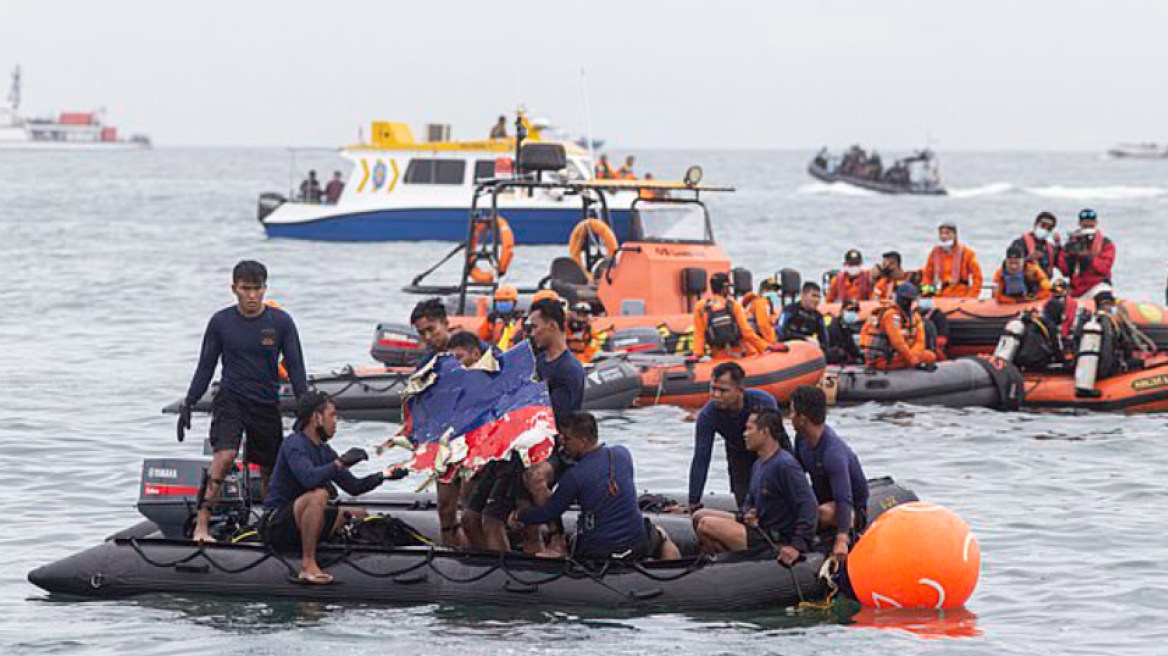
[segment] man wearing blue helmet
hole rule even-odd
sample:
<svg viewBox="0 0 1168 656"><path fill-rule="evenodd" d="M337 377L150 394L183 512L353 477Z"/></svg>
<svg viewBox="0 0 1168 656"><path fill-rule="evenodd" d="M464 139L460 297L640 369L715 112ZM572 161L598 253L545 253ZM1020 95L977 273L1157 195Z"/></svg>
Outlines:
<svg viewBox="0 0 1168 656"><path fill-rule="evenodd" d="M1059 269L1070 277L1070 296L1081 299L1090 299L1102 291L1110 291L1112 271L1116 257L1116 245L1099 231L1097 213L1091 209L1083 209L1079 215L1079 229L1071 234L1066 245L1059 254Z"/></svg>

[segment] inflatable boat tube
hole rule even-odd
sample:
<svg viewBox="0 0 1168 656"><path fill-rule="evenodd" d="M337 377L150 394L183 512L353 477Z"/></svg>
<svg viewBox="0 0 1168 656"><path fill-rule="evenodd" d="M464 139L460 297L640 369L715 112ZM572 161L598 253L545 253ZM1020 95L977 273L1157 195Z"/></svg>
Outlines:
<svg viewBox="0 0 1168 656"><path fill-rule="evenodd" d="M332 585L305 585L294 582L299 563L297 553L278 553L257 542L195 544L188 540L164 538L152 523L140 524L94 547L32 571L28 580L55 596L118 598L150 593L203 594L221 597L280 598L401 604L448 604L551 609L628 608L640 611L711 612L771 610L825 597L825 584L816 576L825 555L812 551L791 569L777 564L773 553L697 556L689 516L648 513L685 550L682 560L671 562L621 563L581 563L572 559L531 557L516 553L497 554L454 551L429 546L379 547L327 543L319 547L318 562L336 579ZM384 504L360 503L371 512L387 512L433 540L437 531L436 510L401 505L406 499L388 499ZM917 498L888 479L874 480L869 513L873 519L886 509Z"/></svg>
<svg viewBox="0 0 1168 656"><path fill-rule="evenodd" d="M347 367L336 373L309 377L309 388L326 392L334 399L339 417L346 420L396 422L401 420L401 396L414 369L379 367L354 368ZM642 389L639 369L626 362L613 360L586 366L586 375L583 408L587 410L622 410L631 407ZM280 405L282 413L289 416L294 415L294 399L290 383L283 383L280 392ZM193 408L197 412L210 412L212 398L219 388L216 382ZM163 413L177 413L181 402L176 402L164 407Z"/></svg>
<svg viewBox="0 0 1168 656"><path fill-rule="evenodd" d="M628 355L628 361L640 368L642 377L642 387L636 405L645 406L664 404L692 408L700 407L707 402L713 369L719 364L730 360L719 359L693 363L679 355ZM820 382L826 365L822 352L817 345L801 341L787 342L789 350L785 352L769 352L759 355L732 359L742 366L746 374L744 386L769 392L780 402L786 403L795 388L801 385L815 385Z"/></svg>
<svg viewBox="0 0 1168 656"><path fill-rule="evenodd" d="M965 358L938 363L934 371L911 369L884 372L857 366L829 367L823 384L830 398L834 397L836 404L849 405L871 402L882 403L908 403L916 405L954 407L983 407L1007 410L1018 409L1022 396L1022 374L1012 365L989 355L984 358Z"/></svg>
<svg viewBox="0 0 1168 656"><path fill-rule="evenodd" d="M1003 304L991 299L966 299L934 298L934 304L946 314L950 333L946 353L950 358L983 354L992 354L1007 322L1026 309L1042 309L1044 301L1013 304ZM1135 326L1155 343L1158 350L1168 350L1168 308L1151 303L1130 301L1124 301L1120 303L1122 310ZM860 317L865 320L881 303L873 301L861 303ZM824 314L838 316L840 304L825 304L820 308ZM1093 303L1086 301L1078 301L1079 309L1093 309Z"/></svg>
<svg viewBox="0 0 1168 656"><path fill-rule="evenodd" d="M1158 356L1156 360L1143 369L1096 381L1095 388L1102 394L1095 398L1076 396L1074 378L1072 372L1028 373L1024 375L1025 395L1022 406L1029 408L1122 412L1131 414L1168 411L1168 356Z"/></svg>

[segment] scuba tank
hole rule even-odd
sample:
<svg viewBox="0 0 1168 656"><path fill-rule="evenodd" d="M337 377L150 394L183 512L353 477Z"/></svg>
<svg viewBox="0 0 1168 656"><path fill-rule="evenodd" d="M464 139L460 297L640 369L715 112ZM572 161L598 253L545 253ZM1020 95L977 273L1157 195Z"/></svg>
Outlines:
<svg viewBox="0 0 1168 656"><path fill-rule="evenodd" d="M1102 393L1095 389L1095 384L1103 340L1103 329L1098 317L1092 315L1083 326L1078 348L1074 377L1076 396L1083 397L1098 397Z"/></svg>
<svg viewBox="0 0 1168 656"><path fill-rule="evenodd" d="M1008 362L1013 362L1015 356L1020 346L1025 331L1025 327L1024 323L1020 317L1016 317L1008 322L994 352L994 356L1002 359Z"/></svg>

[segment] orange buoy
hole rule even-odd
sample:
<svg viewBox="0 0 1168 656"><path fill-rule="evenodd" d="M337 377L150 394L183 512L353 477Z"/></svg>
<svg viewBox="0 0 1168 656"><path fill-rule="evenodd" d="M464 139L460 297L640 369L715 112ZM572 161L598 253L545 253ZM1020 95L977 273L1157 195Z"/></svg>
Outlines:
<svg viewBox="0 0 1168 656"><path fill-rule="evenodd" d="M868 528L848 559L849 576L858 599L863 605L878 608L918 608L951 609L962 607L975 590L980 572L980 548L968 525L952 511L932 503L914 502L898 506L884 513Z"/></svg>

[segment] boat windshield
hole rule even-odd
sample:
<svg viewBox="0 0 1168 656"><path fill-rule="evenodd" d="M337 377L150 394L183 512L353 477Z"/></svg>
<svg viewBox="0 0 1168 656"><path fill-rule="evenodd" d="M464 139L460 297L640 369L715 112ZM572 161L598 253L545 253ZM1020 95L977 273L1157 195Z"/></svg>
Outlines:
<svg viewBox="0 0 1168 656"><path fill-rule="evenodd" d="M705 208L700 203L686 202L638 202L635 206L638 237L640 241L708 243L713 241L708 226Z"/></svg>

